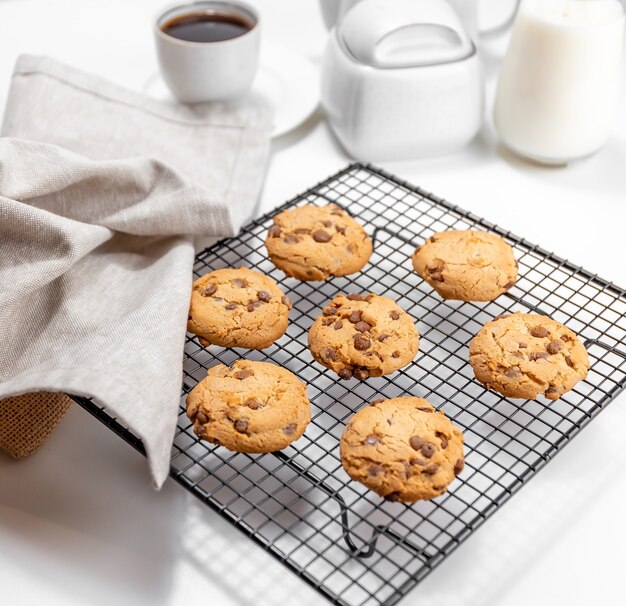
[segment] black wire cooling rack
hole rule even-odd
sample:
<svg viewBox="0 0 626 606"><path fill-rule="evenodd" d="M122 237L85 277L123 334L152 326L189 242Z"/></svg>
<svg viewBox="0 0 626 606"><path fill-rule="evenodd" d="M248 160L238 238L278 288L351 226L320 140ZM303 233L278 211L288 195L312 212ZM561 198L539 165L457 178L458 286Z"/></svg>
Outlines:
<svg viewBox="0 0 626 606"><path fill-rule="evenodd" d="M202 347L189 335L185 349L183 399L171 459L171 476L334 603L349 606L395 604L515 493L619 393L626 385L626 291L499 227L369 165L354 164L244 228L238 237L220 241L197 256L194 272L198 276L218 268L244 265L272 276L294 303L287 332L277 343L261 352ZM340 465L338 442L345 424L355 411L377 397L389 398L405 394L425 397L465 432L466 467L446 494L432 501L407 505L386 502L349 478ZM215 363L230 364L240 357L270 361L286 367L307 383L312 406L312 421L302 438L282 452L262 455L237 454L198 440L184 412L184 397ZM590 353L591 369L587 379L557 401L511 401L491 392L475 381L468 360L468 342L484 323L497 315L518 311L547 314L578 333ZM342 381L313 360L307 348L307 331L324 304L341 292L372 292L392 297L416 320L422 339L415 361L395 374L365 381ZM374 240L374 255L361 273L320 283L306 283L287 278L268 261L263 242L274 215L287 207L335 202L359 219ZM502 235L515 249L521 275L512 290L487 304L444 301L412 271L410 258L416 246L438 230L480 228ZM141 441L94 403L77 397L78 402L141 452Z"/></svg>

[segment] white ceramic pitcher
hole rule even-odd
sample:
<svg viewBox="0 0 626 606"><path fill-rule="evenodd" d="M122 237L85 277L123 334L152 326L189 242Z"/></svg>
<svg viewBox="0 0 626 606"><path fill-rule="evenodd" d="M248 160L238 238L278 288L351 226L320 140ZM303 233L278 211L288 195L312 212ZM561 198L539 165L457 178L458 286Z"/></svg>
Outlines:
<svg viewBox="0 0 626 606"><path fill-rule="evenodd" d="M481 66L475 45L463 25L459 16L445 0L365 0L349 11L329 35L322 68L321 99L329 124L339 140L352 157L366 161L401 161L453 152L470 142L482 125L484 89Z"/></svg>

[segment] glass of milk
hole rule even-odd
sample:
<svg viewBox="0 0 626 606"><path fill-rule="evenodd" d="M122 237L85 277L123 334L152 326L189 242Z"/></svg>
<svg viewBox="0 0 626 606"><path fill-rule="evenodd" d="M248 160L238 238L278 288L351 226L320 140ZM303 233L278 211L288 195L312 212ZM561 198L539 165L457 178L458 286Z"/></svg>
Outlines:
<svg viewBox="0 0 626 606"><path fill-rule="evenodd" d="M494 110L495 125L504 143L511 149L521 155L543 163L561 164L593 154L603 146L609 137L617 107L622 69L625 16L620 0L525 0L518 13L509 47L499 77Z"/></svg>

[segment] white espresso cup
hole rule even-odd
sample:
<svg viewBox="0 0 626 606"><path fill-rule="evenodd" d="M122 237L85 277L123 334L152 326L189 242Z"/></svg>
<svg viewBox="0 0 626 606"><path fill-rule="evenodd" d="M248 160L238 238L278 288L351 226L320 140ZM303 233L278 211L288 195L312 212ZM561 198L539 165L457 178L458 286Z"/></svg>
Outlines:
<svg viewBox="0 0 626 606"><path fill-rule="evenodd" d="M162 77L173 95L180 101L186 103L196 103L212 101L230 101L242 96L249 90L258 67L260 36L259 14L251 6L239 1L223 1L203 0L178 5L165 10L159 16L154 24L154 29L158 59ZM231 33L238 34L226 39L211 40L211 35L203 36L202 28L195 30L196 37L193 30L194 18L200 25L220 25L233 26ZM214 37L219 38L219 32Z"/></svg>

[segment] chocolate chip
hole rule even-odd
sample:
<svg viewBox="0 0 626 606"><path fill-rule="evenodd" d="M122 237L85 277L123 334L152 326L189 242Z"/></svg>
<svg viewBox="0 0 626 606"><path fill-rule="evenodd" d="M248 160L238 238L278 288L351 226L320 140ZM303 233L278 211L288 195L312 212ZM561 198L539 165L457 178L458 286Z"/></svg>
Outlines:
<svg viewBox="0 0 626 606"><path fill-rule="evenodd" d="M247 406L251 409L253 410L257 410L265 406L266 405L262 402L254 400L252 400L247 402Z"/></svg>
<svg viewBox="0 0 626 606"><path fill-rule="evenodd" d="M338 216L345 216L345 214L342 210L338 209L336 209L331 212L331 215Z"/></svg>
<svg viewBox="0 0 626 606"><path fill-rule="evenodd" d="M343 234L341 235L345 235L346 229L346 228L342 226L336 225L335 228L337 232Z"/></svg>
<svg viewBox="0 0 626 606"><path fill-rule="evenodd" d="M289 309L293 308L292 307L292 304L290 299L285 295L284 294L281 298L281 302Z"/></svg>
<svg viewBox="0 0 626 606"><path fill-rule="evenodd" d="M213 284L205 287L203 291L200 292L201 296L207 297L213 295L217 290L217 286Z"/></svg>
<svg viewBox="0 0 626 606"><path fill-rule="evenodd" d="M371 465L368 470L368 474L374 476L384 471L384 468L380 465Z"/></svg>
<svg viewBox="0 0 626 606"><path fill-rule="evenodd" d="M512 280L508 282L507 282L504 287L507 291L508 290L514 286L515 282Z"/></svg>
<svg viewBox="0 0 626 606"><path fill-rule="evenodd" d="M343 325L343 322L339 320L335 322L333 326L334 329L337 330L341 329Z"/></svg>
<svg viewBox="0 0 626 606"><path fill-rule="evenodd" d="M326 348L321 352L322 358L328 360L333 361L337 359L337 355L336 351L332 348L328 347L330 348Z"/></svg>
<svg viewBox="0 0 626 606"><path fill-rule="evenodd" d="M205 413L201 411L199 411L196 416L196 420L200 423L202 424L206 424L209 420Z"/></svg>
<svg viewBox="0 0 626 606"><path fill-rule="evenodd" d="M547 345L546 349L549 354L555 354L559 352L563 347L563 345L561 341L556 341L556 340L551 342Z"/></svg>
<svg viewBox="0 0 626 606"><path fill-rule="evenodd" d="M392 502L396 502L398 501L400 497L400 493L398 491L390 493L384 497L386 501Z"/></svg>
<svg viewBox="0 0 626 606"><path fill-rule="evenodd" d="M239 306L235 303L230 303L225 306L226 311L227 310L233 310L237 308Z"/></svg>
<svg viewBox="0 0 626 606"><path fill-rule="evenodd" d="M325 326L329 326L335 322L335 318L333 317L329 317L327 318L323 318L322 321L322 325Z"/></svg>
<svg viewBox="0 0 626 606"><path fill-rule="evenodd" d="M456 461L456 462L453 469L455 474L456 475L457 475L463 470L464 466L464 460L461 458Z"/></svg>
<svg viewBox="0 0 626 606"><path fill-rule="evenodd" d="M324 220L326 221L322 221L322 223L325 227L329 228L332 227L332 222L328 220Z"/></svg>
<svg viewBox="0 0 626 606"><path fill-rule="evenodd" d="M283 430L284 434L288 435L292 435L295 434L297 428L297 424L295 423L289 423Z"/></svg>
<svg viewBox="0 0 626 606"><path fill-rule="evenodd" d="M205 347L209 347L210 346L210 342L206 339L202 337L198 337L198 340L201 346Z"/></svg>
<svg viewBox="0 0 626 606"><path fill-rule="evenodd" d="M298 228L294 230L295 235L296 234L300 234L302 235L306 234L309 234L311 230L306 228Z"/></svg>
<svg viewBox="0 0 626 606"><path fill-rule="evenodd" d="M533 327L530 333L533 337L542 338L546 337L548 335L548 331L542 326L536 326L534 327Z"/></svg>
<svg viewBox="0 0 626 606"><path fill-rule="evenodd" d="M433 444L429 442L425 442L422 446L421 448L421 452L423 456L430 459L435 452L436 448Z"/></svg>
<svg viewBox="0 0 626 606"><path fill-rule="evenodd" d="M428 239L428 240L433 243L437 242L436 241L436 239L434 235L432 236Z"/></svg>
<svg viewBox="0 0 626 606"><path fill-rule="evenodd" d="M557 395L559 394L558 390L553 387L549 387L545 392L546 397Z"/></svg>
<svg viewBox="0 0 626 606"><path fill-rule="evenodd" d="M505 376L511 379L513 379L517 378L521 376L521 374L519 370L515 368L508 368L504 373Z"/></svg>
<svg viewBox="0 0 626 606"><path fill-rule="evenodd" d="M269 236L274 238L279 237L280 237L281 233L281 229L279 225L273 224L269 229Z"/></svg>
<svg viewBox="0 0 626 606"><path fill-rule="evenodd" d="M191 321L192 320L192 316L190 315L188 315L188 321Z"/></svg>
<svg viewBox="0 0 626 606"><path fill-rule="evenodd" d="M532 361L536 361L540 359L545 359L549 357L549 354L546 352L531 352L529 355L529 360Z"/></svg>
<svg viewBox="0 0 626 606"><path fill-rule="evenodd" d="M369 331L372 327L369 323L363 321L359 321L355 326L355 329L360 332L365 332Z"/></svg>
<svg viewBox="0 0 626 606"><path fill-rule="evenodd" d="M521 349L526 348L528 347L527 343L521 342L518 345L518 347Z"/></svg>
<svg viewBox="0 0 626 606"><path fill-rule="evenodd" d="M400 316L400 313L397 311L391 311L390 313L390 317L394 320L399 320Z"/></svg>
<svg viewBox="0 0 626 606"><path fill-rule="evenodd" d="M494 321L496 321L509 317L509 314L499 314L501 315L497 315L494 319Z"/></svg>
<svg viewBox="0 0 626 606"><path fill-rule="evenodd" d="M524 358L523 354L518 351L515 351L511 352L511 355L519 359L524 359Z"/></svg>
<svg viewBox="0 0 626 606"><path fill-rule="evenodd" d="M435 412L435 410L433 408L417 407L417 410L424 412L431 413Z"/></svg>
<svg viewBox="0 0 626 606"><path fill-rule="evenodd" d="M424 468L422 472L423 473L429 475L433 475L438 471L439 467L439 465L435 464L430 464L429 466Z"/></svg>
<svg viewBox="0 0 626 606"><path fill-rule="evenodd" d="M445 263L440 259L435 259L427 269L429 273L437 272L441 272L445 267Z"/></svg>
<svg viewBox="0 0 626 606"><path fill-rule="evenodd" d="M257 292L257 296L259 300L266 303L270 301L271 299L271 294L268 292L263 290Z"/></svg>
<svg viewBox="0 0 626 606"><path fill-rule="evenodd" d="M566 356L565 360L568 366L572 368L574 367L574 364L572 359L570 356Z"/></svg>
<svg viewBox="0 0 626 606"><path fill-rule="evenodd" d="M568 342L572 340L568 335L565 334L560 336L561 340L565 342Z"/></svg>
<svg viewBox="0 0 626 606"><path fill-rule="evenodd" d="M358 310L354 310L351 314L348 319L350 323L355 324L361 322L362 316L362 312Z"/></svg>
<svg viewBox="0 0 626 606"><path fill-rule="evenodd" d="M438 282L444 282L444 280L443 276L441 272L435 272L430 274L430 278L435 281Z"/></svg>
<svg viewBox="0 0 626 606"><path fill-rule="evenodd" d="M330 316L336 314L337 310L337 308L333 306L328 306L324 308L323 309L323 316Z"/></svg>
<svg viewBox="0 0 626 606"><path fill-rule="evenodd" d="M239 371L235 373L234 378L238 379L239 380L243 380L249 377L254 376L254 371L251 369L244 369L246 370Z"/></svg>
<svg viewBox="0 0 626 606"><path fill-rule="evenodd" d="M401 354L400 353L400 352L396 350L396 351L393 352L392 355L393 358L399 358Z"/></svg>
<svg viewBox="0 0 626 606"><path fill-rule="evenodd" d="M372 435L367 436L364 442L365 444L370 445L376 445L378 442L378 437L374 434L370 434Z"/></svg>
<svg viewBox="0 0 626 606"><path fill-rule="evenodd" d="M248 286L248 282L244 279L237 278L232 280L231 279L231 284L236 287L239 288L244 288Z"/></svg>
<svg viewBox="0 0 626 606"><path fill-rule="evenodd" d="M245 433L248 427L248 420L246 419L239 419L235 422L234 426L236 430L237 431L241 433Z"/></svg>
<svg viewBox="0 0 626 606"><path fill-rule="evenodd" d="M319 243L326 243L330 241L332 236L327 232L323 230L315 230L317 231L313 232L312 236L315 241Z"/></svg>
<svg viewBox="0 0 626 606"><path fill-rule="evenodd" d="M356 350L360 351L364 351L370 348L371 344L371 341L359 334L354 336L354 346Z"/></svg>
<svg viewBox="0 0 626 606"><path fill-rule="evenodd" d="M390 338L391 335L387 334L383 334L379 336L377 340L380 342L384 342L386 339Z"/></svg>
<svg viewBox="0 0 626 606"><path fill-rule="evenodd" d="M341 368L338 373L341 379L346 380L347 380L351 379L353 375L352 371L348 368Z"/></svg>
<svg viewBox="0 0 626 606"><path fill-rule="evenodd" d="M358 380L362 381L367 379L370 375L370 371L366 370L368 369L361 368L360 369L356 369L353 371L354 377ZM374 372L373 369L372 372Z"/></svg>
<svg viewBox="0 0 626 606"><path fill-rule="evenodd" d="M252 312L261 305L261 302L259 301L253 301L249 303L248 304L246 308L248 312Z"/></svg>
<svg viewBox="0 0 626 606"><path fill-rule="evenodd" d="M447 448L448 444L449 443L447 438L444 434L440 432L436 432L435 434L438 439L439 437L440 443L441 441L441 446L443 449Z"/></svg>
<svg viewBox="0 0 626 606"><path fill-rule="evenodd" d="M362 301L364 297L360 294L356 293L352 293L348 294L347 298L352 301Z"/></svg>
<svg viewBox="0 0 626 606"><path fill-rule="evenodd" d="M196 425L198 426L194 426L194 433L200 438L204 437L205 433L206 433L206 429L204 425Z"/></svg>
<svg viewBox="0 0 626 606"><path fill-rule="evenodd" d="M424 439L419 436L415 435L410 438L409 441L410 446L415 450L420 450L422 447L426 442Z"/></svg>
<svg viewBox="0 0 626 606"><path fill-rule="evenodd" d="M374 400L369 404L374 405L375 405L383 402L387 400L384 398L379 398Z"/></svg>
<svg viewBox="0 0 626 606"><path fill-rule="evenodd" d="M300 242L300 238L294 235L290 234L285 237L283 241L288 244L294 244Z"/></svg>

